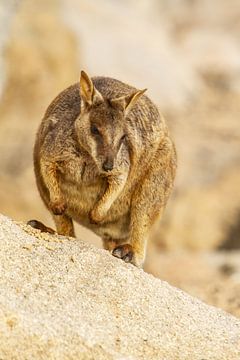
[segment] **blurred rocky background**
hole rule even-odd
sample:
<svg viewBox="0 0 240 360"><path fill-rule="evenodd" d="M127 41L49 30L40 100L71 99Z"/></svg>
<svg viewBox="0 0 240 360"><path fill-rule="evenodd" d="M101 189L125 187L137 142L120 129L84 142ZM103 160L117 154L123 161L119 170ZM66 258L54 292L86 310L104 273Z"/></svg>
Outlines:
<svg viewBox="0 0 240 360"><path fill-rule="evenodd" d="M236 315L240 315L240 193L240 7L239 0L101 0L97 1L89 0L0 0L0 212L17 220L27 221L31 218L36 218L52 226L51 217L43 206L36 189L32 163L32 150L36 131L45 110L52 99L64 88L78 80L81 68L93 75L105 75L114 77L140 88L147 87L149 96L155 101L166 118L177 147L179 163L175 189L163 218L152 234L145 269L214 305L222 307ZM85 229L78 228L78 236L101 247L99 239Z"/></svg>

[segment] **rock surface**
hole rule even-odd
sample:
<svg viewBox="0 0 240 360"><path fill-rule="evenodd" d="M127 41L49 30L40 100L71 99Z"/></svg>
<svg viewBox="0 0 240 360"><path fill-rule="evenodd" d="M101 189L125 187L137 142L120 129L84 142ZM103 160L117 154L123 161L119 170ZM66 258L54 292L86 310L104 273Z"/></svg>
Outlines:
<svg viewBox="0 0 240 360"><path fill-rule="evenodd" d="M240 358L240 323L238 319L216 308L209 306L177 289L132 266L114 258L105 251L90 246L79 240L42 234L22 224L16 224L4 216L0 216L0 332L1 336L0 347L0 360L21 359L127 359L157 359L232 360Z"/></svg>

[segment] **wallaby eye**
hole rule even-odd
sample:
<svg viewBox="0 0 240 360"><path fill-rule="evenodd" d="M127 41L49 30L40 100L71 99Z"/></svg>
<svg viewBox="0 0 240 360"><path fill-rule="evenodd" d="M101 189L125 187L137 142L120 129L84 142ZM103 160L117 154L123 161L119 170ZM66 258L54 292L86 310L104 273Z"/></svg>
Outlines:
<svg viewBox="0 0 240 360"><path fill-rule="evenodd" d="M100 133L98 129L95 125L91 125L91 128L90 129L92 134L95 135L100 135Z"/></svg>

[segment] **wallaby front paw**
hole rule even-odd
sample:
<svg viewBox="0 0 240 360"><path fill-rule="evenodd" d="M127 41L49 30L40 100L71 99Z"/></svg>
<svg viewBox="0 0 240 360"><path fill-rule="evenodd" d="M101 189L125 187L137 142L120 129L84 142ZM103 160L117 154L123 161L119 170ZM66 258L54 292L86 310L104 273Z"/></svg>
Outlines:
<svg viewBox="0 0 240 360"><path fill-rule="evenodd" d="M95 207L97 208L95 208L90 212L89 217L91 223L93 224L97 224L103 221L103 220L105 216L106 215L102 213L99 208Z"/></svg>
<svg viewBox="0 0 240 360"><path fill-rule="evenodd" d="M67 206L64 200L59 200L61 201L54 201L50 202L50 208L54 215L62 215L65 211L67 207Z"/></svg>
<svg viewBox="0 0 240 360"><path fill-rule="evenodd" d="M137 255L134 251L132 245L128 244L123 244L118 246L113 250L112 255L119 258L128 263L130 263L136 266L141 268L143 266L143 262L141 258L137 256Z"/></svg>

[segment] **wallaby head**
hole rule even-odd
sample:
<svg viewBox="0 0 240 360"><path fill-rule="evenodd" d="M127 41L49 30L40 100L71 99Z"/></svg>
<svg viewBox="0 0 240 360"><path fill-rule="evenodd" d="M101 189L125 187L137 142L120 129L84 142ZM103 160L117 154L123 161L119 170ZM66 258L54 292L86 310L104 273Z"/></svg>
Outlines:
<svg viewBox="0 0 240 360"><path fill-rule="evenodd" d="M101 173L109 174L116 169L117 159L126 145L127 137L127 133L125 125L125 118L138 99L147 89L136 91L126 96L113 99L103 97L101 93L97 90L92 81L86 73L82 70L80 80L80 86L81 108L80 114L75 123L75 129L79 143L91 156L94 160L98 168Z"/></svg>

